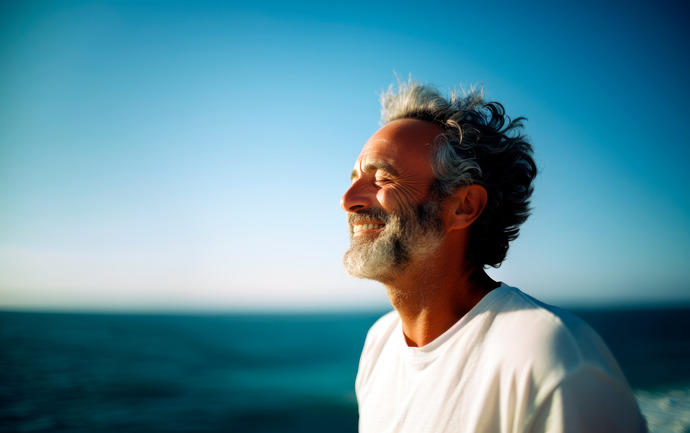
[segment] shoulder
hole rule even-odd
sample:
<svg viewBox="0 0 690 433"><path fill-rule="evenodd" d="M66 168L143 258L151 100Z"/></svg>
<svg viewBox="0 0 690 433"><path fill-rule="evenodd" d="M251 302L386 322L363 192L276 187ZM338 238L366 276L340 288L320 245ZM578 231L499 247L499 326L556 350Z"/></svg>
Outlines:
<svg viewBox="0 0 690 433"><path fill-rule="evenodd" d="M538 385L533 391L536 415L532 425L532 431L636 431L644 431L644 424L631 390L615 359L602 339L588 324L578 317L562 309L545 304L514 288L507 288L506 293L491 309L497 312L487 335L492 352L500 350L502 357L500 370L507 376L530 378L529 382ZM567 429L559 430L556 426L567 425Z"/></svg>
<svg viewBox="0 0 690 433"><path fill-rule="evenodd" d="M489 309L495 315L487 332L487 343L499 346L506 359L508 365L512 365L516 368L528 368L539 382L555 387L569 376L585 368L599 371L627 387L625 379L616 362L603 340L588 324L576 316L560 308L545 304L514 288L503 285L504 293Z"/></svg>
<svg viewBox="0 0 690 433"><path fill-rule="evenodd" d="M381 350L381 348L394 332L400 325L401 321L397 311L393 310L380 317L369 330L366 337L365 344L362 355L362 357Z"/></svg>

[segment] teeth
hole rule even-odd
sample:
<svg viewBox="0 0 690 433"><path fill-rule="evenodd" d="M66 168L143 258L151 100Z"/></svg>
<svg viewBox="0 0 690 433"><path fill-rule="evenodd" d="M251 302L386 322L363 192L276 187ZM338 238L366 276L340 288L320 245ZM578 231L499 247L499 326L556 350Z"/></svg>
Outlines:
<svg viewBox="0 0 690 433"><path fill-rule="evenodd" d="M353 232L355 233L364 230L382 229L385 226L382 224L358 224L353 226Z"/></svg>

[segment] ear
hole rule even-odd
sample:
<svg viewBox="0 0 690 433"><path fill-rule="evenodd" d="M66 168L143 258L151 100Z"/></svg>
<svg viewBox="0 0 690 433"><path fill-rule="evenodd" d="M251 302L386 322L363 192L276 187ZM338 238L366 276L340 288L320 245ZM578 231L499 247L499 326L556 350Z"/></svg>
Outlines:
<svg viewBox="0 0 690 433"><path fill-rule="evenodd" d="M485 208L488 200L488 195L484 186L473 184L461 188L451 196L447 210L447 227L448 231L461 230L468 228L481 214Z"/></svg>

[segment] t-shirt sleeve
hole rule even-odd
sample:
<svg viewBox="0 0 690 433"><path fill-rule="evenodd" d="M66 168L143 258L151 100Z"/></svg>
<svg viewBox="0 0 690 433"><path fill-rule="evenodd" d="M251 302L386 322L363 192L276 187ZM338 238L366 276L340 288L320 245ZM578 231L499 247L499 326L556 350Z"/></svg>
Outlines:
<svg viewBox="0 0 690 433"><path fill-rule="evenodd" d="M539 432L590 433L602 432L613 433L639 433L647 432L646 422L642 416L632 393L627 386L621 384L600 370L592 367L583 367L569 376L558 385L540 407L529 431L535 433Z"/></svg>

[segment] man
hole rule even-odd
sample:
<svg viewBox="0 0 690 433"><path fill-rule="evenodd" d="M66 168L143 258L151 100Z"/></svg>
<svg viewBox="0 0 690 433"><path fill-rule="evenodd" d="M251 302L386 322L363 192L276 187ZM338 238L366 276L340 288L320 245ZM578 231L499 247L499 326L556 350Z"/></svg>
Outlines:
<svg viewBox="0 0 690 433"><path fill-rule="evenodd" d="M484 102L479 92L446 100L435 89L413 82L400 84L397 94L391 88L382 97L383 126L366 142L352 172L352 183L340 202L347 214L352 243L343 260L349 274L382 282L395 310L381 318L369 331L362 354L356 382L361 432L633 432L646 431L645 423L625 378L600 337L585 323L560 309L543 304L515 288L493 281L484 271L485 266L499 266L506 256L509 242L517 237L519 227L527 218L536 169L530 144L522 133L522 117L511 121L500 104Z"/></svg>

